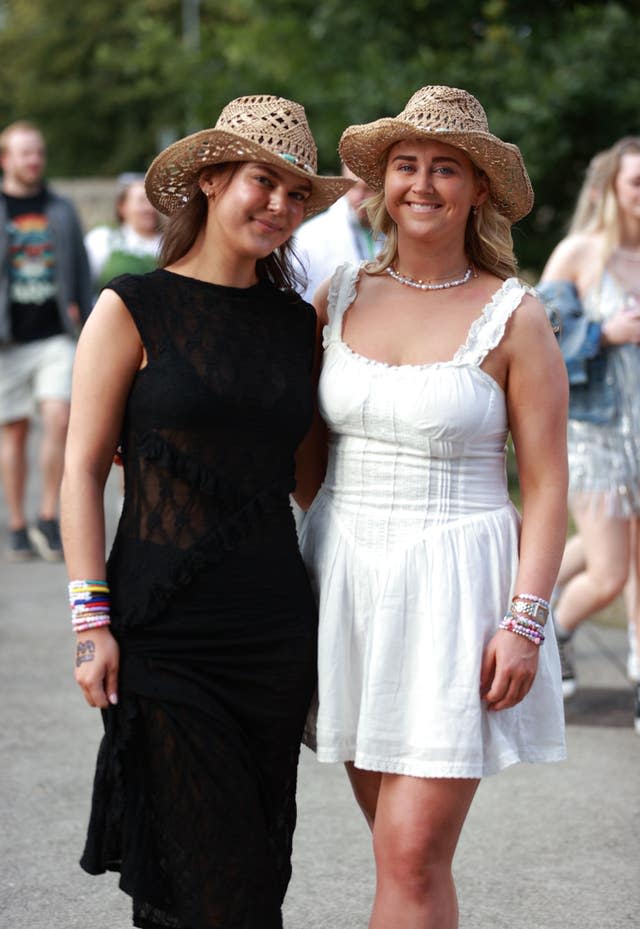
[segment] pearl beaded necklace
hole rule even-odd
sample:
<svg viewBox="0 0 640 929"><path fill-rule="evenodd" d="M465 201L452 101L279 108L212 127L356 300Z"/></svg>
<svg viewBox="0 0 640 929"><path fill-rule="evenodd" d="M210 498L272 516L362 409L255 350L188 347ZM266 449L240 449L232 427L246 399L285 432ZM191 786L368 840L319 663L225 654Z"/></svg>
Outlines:
<svg viewBox="0 0 640 929"><path fill-rule="evenodd" d="M473 268L470 264L462 277L440 283L434 283L415 279L401 274L391 266L386 267L386 272L395 280L401 284L411 287L426 291L447 289L465 284L470 280L473 273Z"/></svg>

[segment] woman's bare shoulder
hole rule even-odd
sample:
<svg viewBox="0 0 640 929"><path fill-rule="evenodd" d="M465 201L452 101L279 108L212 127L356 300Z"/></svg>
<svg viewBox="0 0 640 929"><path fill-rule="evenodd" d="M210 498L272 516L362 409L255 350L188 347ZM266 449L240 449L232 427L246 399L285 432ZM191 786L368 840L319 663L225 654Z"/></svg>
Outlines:
<svg viewBox="0 0 640 929"><path fill-rule="evenodd" d="M549 258L541 276L541 281L566 280L577 282L584 277L586 272L596 265L602 252L602 243L600 237L594 234L580 233L574 233L561 240L555 248Z"/></svg>

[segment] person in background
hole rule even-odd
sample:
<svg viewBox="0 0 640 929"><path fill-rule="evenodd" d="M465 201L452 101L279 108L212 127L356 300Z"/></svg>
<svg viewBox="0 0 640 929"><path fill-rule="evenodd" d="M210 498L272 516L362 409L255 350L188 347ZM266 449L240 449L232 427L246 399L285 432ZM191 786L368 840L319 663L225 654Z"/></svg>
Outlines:
<svg viewBox="0 0 640 929"><path fill-rule="evenodd" d="M97 294L112 278L124 273L144 273L156 268L161 243L160 224L161 214L152 206L145 192L143 175L127 173L119 176L115 207L117 226L100 225L90 230L85 237L85 245L89 259L94 288Z"/></svg>
<svg viewBox="0 0 640 929"><path fill-rule="evenodd" d="M566 531L566 370L543 305L517 277L510 225L530 211L534 195L518 148L490 134L482 105L465 90L430 85L416 92L399 116L345 129L339 146L343 161L377 193L369 206L373 229L386 235L380 256L365 265L342 264L314 297L324 346L317 401L329 431L327 475L302 524L299 543L319 602L318 708L310 718L308 740L322 762L345 762L356 797L372 830L377 883L369 929L455 929L459 921L451 866L459 836L480 780L516 762L558 761L565 757L560 665L548 605L562 554ZM508 432L513 436L522 494L522 519L509 499L505 463Z"/></svg>
<svg viewBox="0 0 640 929"><path fill-rule="evenodd" d="M282 929L281 906L290 877L299 742L316 679L317 611L299 550L288 497L295 484L295 451L309 427L314 401L315 312L296 292L288 241L304 217L325 209L351 185L347 180L318 176L316 148L301 105L269 94L232 100L213 127L176 142L155 158L145 178L148 197L168 217L158 270L116 277L102 292L78 343L63 489L63 533L76 645L76 678L88 703L104 710L105 733L97 764L91 819L81 866L91 874L120 870L120 887L133 898L134 925L146 929ZM121 444L125 481L124 506L108 563L105 558L103 490L116 445Z"/></svg>
<svg viewBox="0 0 640 929"><path fill-rule="evenodd" d="M38 555L52 562L62 559L58 517L59 494L69 410L72 366L77 332L91 309L90 273L79 220L72 204L49 189L44 181L46 150L42 132L31 122L21 121L9 125L0 135L0 164L2 171L0 207L0 470L9 516L9 536L5 554L9 561L26 561ZM38 519L28 528L25 509L25 490L28 477L27 446L30 425L36 412L40 415L42 433L38 452L41 486Z"/></svg>
<svg viewBox="0 0 640 929"><path fill-rule="evenodd" d="M356 177L348 167L343 165L342 176L355 182L349 191L326 211L304 223L294 237L294 249L306 277L306 285L303 292L304 298L311 302L318 287L339 265L346 261L356 263L373 258L380 248L382 239L374 236L364 204L373 193L364 180Z"/></svg>
<svg viewBox="0 0 640 929"><path fill-rule="evenodd" d="M636 544L640 507L640 263L640 138L626 137L598 157L598 185L585 221L555 247L544 270L537 291L554 306L568 326L564 351L571 383L568 432L570 474L569 501L580 541L570 540L559 579L562 584L554 613L561 650L565 696L571 696L576 690L576 674L570 646L571 637L584 619L611 603L622 591L629 577L632 554L634 559L632 573L636 579L640 568ZM629 616L638 635L640 610L637 581L627 597ZM640 684L636 689L635 729L640 732Z"/></svg>
<svg viewBox="0 0 640 929"><path fill-rule="evenodd" d="M571 235L584 232L595 216L604 195L604 191L608 178L609 149L597 153L590 159L571 220L568 232ZM638 648L639 637L634 615L636 611L638 557L636 553L635 522L630 523L631 537L629 575L624 591L624 596L627 618L628 642L627 675L632 683L640 683L640 660ZM567 541L554 595L554 602L557 602L560 590L572 577L585 570L586 562L584 547L580 534L575 531ZM571 695L576 690L571 679L565 686L567 694ZM569 651L568 646L563 652L563 658ZM565 669L568 660L565 656Z"/></svg>

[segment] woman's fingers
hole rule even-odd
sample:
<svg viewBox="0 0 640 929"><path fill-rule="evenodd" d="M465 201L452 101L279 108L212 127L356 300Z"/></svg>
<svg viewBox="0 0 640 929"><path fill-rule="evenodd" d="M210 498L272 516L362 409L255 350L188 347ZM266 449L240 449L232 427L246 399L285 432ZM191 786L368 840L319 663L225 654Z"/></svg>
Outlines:
<svg viewBox="0 0 640 929"><path fill-rule="evenodd" d="M119 659L119 651L117 643L110 633L100 630L99 634L80 636L76 643L75 678L82 690L89 705L103 709L117 703Z"/></svg>
<svg viewBox="0 0 640 929"><path fill-rule="evenodd" d="M489 643L483 662L483 676L485 672L486 655L493 650L495 657L495 667L489 689L484 692L484 697L488 710L497 711L513 707L524 698L532 686L537 668L538 657L537 646L525 639L505 630L500 630Z"/></svg>

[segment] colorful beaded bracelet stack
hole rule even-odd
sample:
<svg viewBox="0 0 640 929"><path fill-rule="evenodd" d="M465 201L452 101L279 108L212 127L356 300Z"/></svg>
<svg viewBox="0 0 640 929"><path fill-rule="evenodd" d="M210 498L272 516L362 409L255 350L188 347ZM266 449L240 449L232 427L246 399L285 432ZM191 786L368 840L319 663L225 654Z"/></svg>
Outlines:
<svg viewBox="0 0 640 929"><path fill-rule="evenodd" d="M544 641L544 626L548 618L550 606L548 601L531 594L517 594L512 599L509 610L499 625L499 628L521 635L540 647Z"/></svg>
<svg viewBox="0 0 640 929"><path fill-rule="evenodd" d="M70 582L68 586L73 628L77 633L105 626L110 624L110 605L109 588L106 581L86 580L76 580Z"/></svg>
<svg viewBox="0 0 640 929"><path fill-rule="evenodd" d="M500 623L498 628L509 631L522 636L539 646L543 643L545 638L542 626L533 620L528 619L524 617L516 616L508 611Z"/></svg>

